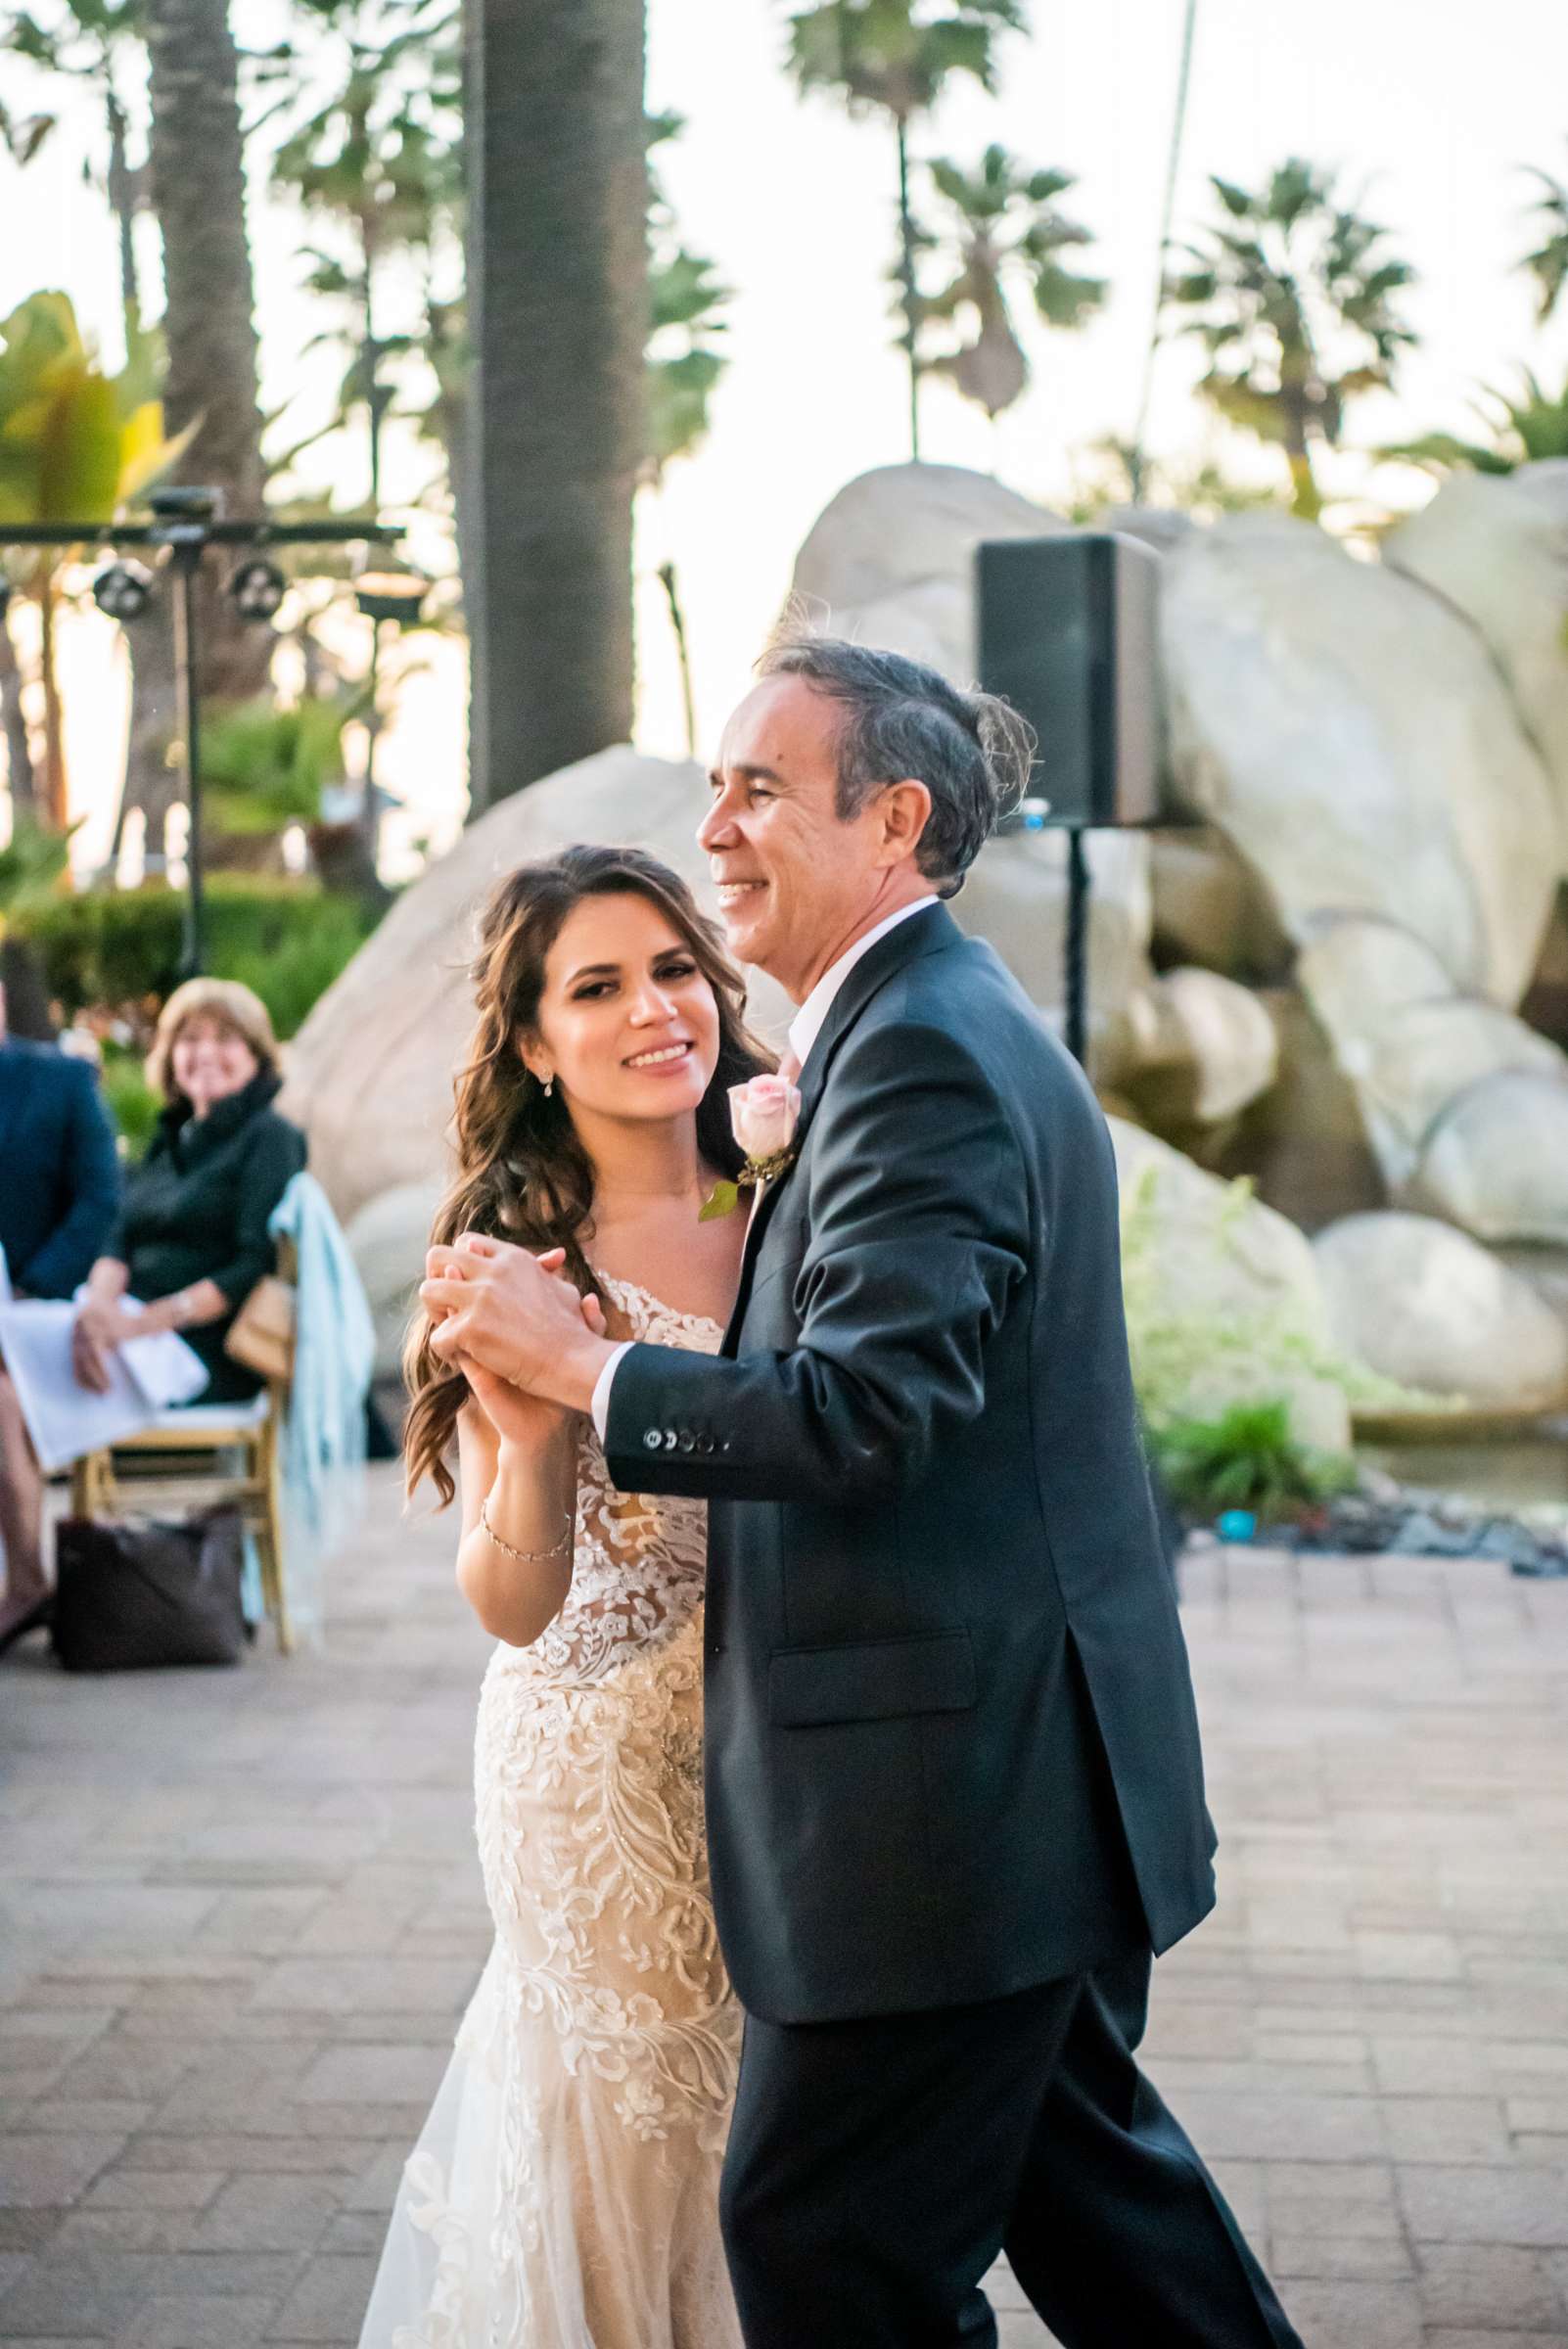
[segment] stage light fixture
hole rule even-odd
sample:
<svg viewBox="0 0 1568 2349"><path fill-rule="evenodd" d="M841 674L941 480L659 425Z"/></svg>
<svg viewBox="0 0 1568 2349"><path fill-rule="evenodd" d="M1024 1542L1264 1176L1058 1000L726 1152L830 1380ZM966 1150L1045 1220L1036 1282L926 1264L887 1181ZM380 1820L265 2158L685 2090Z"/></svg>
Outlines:
<svg viewBox="0 0 1568 2349"><path fill-rule="evenodd" d="M227 584L227 592L236 609L244 619L256 622L270 622L279 610L287 590L287 581L280 568L263 557L258 556L247 560L234 571Z"/></svg>
<svg viewBox="0 0 1568 2349"><path fill-rule="evenodd" d="M153 576L145 567L133 561L120 560L107 567L93 581L93 594L96 604L109 617L123 624L136 621L146 610L153 594Z"/></svg>

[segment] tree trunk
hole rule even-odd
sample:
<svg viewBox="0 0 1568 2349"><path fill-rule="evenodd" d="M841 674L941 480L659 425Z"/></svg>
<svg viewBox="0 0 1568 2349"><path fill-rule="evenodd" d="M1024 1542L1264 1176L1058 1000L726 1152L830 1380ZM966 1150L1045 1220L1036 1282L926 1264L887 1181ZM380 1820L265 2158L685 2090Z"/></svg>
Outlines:
<svg viewBox="0 0 1568 2349"><path fill-rule="evenodd" d="M106 109L110 145L107 193L116 221L122 303L139 314L141 305L134 243L134 227L137 205L137 175L129 166L126 150L126 117L111 85L106 93Z"/></svg>
<svg viewBox="0 0 1568 2349"><path fill-rule="evenodd" d="M0 612L0 737L5 743L8 786L14 810L24 808L35 813L38 794L28 730L21 700L23 678L14 644L4 614Z"/></svg>
<svg viewBox="0 0 1568 2349"><path fill-rule="evenodd" d="M184 795L183 772L169 762L169 750L177 730L177 715L172 617L168 596L161 593L124 632L131 672L131 692L125 778L113 838L111 861L118 861L126 816L134 806L143 812L145 827L144 864L148 875L161 874L165 865L163 835L169 809Z"/></svg>
<svg viewBox="0 0 1568 2349"><path fill-rule="evenodd" d="M69 790L65 758L64 715L56 668L56 578L52 564L42 574L39 588L40 612L40 668L44 707L44 741L42 812L45 823L63 830L68 820Z"/></svg>
<svg viewBox="0 0 1568 2349"><path fill-rule="evenodd" d="M151 62L149 158L154 204L162 236L168 370L163 396L165 428L172 436L198 416L203 423L173 479L222 489L231 518L259 514L264 486L252 266L248 241L236 50L224 0L144 0L142 23ZM211 555L205 566L200 630L203 698L231 698L258 692L266 682L273 645L270 629L241 621L222 591L223 564Z"/></svg>
<svg viewBox="0 0 1568 2349"><path fill-rule="evenodd" d="M476 814L522 786L629 735L632 720L631 506L642 448L647 304L643 0L468 0L467 23L468 281L477 374L470 414L470 575L465 583L472 657L471 808Z"/></svg>

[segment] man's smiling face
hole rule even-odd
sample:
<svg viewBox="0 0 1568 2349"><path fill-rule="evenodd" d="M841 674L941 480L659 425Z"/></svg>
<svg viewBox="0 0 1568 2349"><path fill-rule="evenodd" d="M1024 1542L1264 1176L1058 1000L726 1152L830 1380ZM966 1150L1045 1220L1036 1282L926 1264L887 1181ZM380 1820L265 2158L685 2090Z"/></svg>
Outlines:
<svg viewBox="0 0 1568 2349"><path fill-rule="evenodd" d="M785 673L764 679L746 696L727 723L713 777L713 804L697 837L709 856L729 946L737 958L766 970L798 1003L876 908L890 878L877 797L857 816L846 821L837 811L840 707L803 678Z"/></svg>

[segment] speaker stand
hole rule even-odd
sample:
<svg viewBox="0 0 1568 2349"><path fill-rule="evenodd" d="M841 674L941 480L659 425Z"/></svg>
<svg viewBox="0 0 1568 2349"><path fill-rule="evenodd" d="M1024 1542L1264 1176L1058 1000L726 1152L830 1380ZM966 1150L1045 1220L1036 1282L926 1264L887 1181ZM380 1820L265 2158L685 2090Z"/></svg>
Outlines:
<svg viewBox="0 0 1568 2349"><path fill-rule="evenodd" d="M1068 884L1064 964L1065 997L1064 1038L1068 1049L1083 1068L1087 1066L1086 996L1087 924L1090 879L1085 848L1086 828L1076 825L1068 827Z"/></svg>

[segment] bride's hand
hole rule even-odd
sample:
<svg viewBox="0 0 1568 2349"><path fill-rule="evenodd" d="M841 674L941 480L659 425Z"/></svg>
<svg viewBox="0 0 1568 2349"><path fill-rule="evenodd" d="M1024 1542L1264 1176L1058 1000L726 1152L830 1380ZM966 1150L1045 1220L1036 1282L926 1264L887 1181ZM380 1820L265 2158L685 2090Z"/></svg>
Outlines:
<svg viewBox="0 0 1568 2349"><path fill-rule="evenodd" d="M475 1400L501 1443L534 1455L559 1438L576 1414L530 1396L484 1367L471 1357L461 1357L460 1364ZM598 1298L590 1294L581 1299L583 1321L597 1336L608 1334L603 1310Z"/></svg>
<svg viewBox="0 0 1568 2349"><path fill-rule="evenodd" d="M563 1435L576 1415L530 1396L489 1371L466 1356L458 1360L475 1402L502 1446L535 1457L550 1449Z"/></svg>

